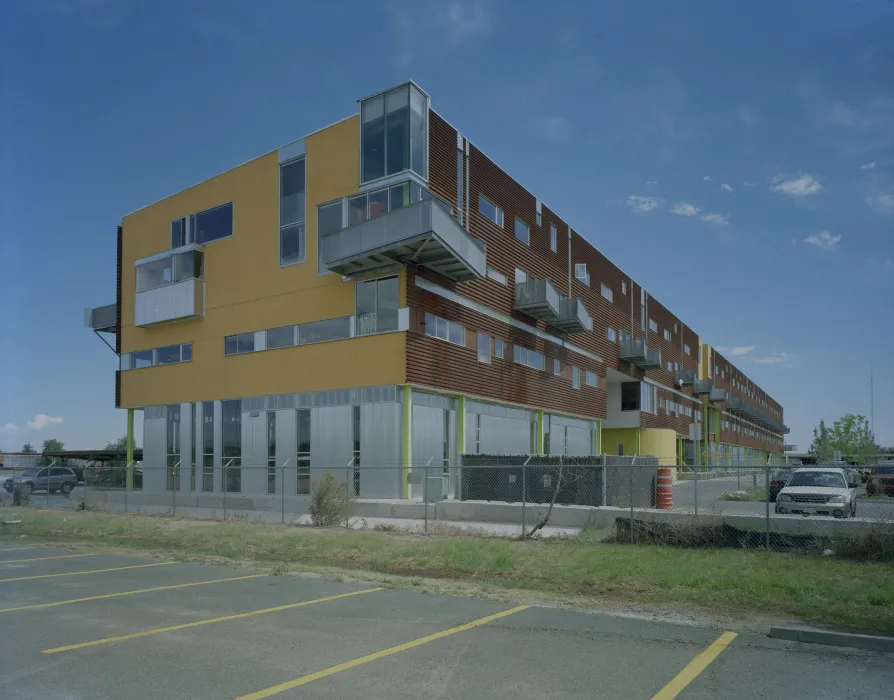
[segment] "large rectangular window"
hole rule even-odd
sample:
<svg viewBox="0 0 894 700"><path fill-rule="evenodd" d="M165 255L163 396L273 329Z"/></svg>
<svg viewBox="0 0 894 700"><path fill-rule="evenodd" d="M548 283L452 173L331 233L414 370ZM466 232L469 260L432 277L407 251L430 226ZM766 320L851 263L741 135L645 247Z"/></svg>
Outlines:
<svg viewBox="0 0 894 700"><path fill-rule="evenodd" d="M356 336L398 330L398 295L399 289L397 276L393 276L356 283L355 293Z"/></svg>
<svg viewBox="0 0 894 700"><path fill-rule="evenodd" d="M515 238L526 245L530 245L530 233L528 225L517 217L515 218Z"/></svg>
<svg viewBox="0 0 894 700"><path fill-rule="evenodd" d="M428 313L425 314L425 334L429 336L450 342L461 346L465 346L465 327L459 324Z"/></svg>
<svg viewBox="0 0 894 700"><path fill-rule="evenodd" d="M621 411L632 411L640 409L640 382L621 382Z"/></svg>
<svg viewBox="0 0 894 700"><path fill-rule="evenodd" d="M293 346L297 344L296 339L296 326L285 326L266 330L266 349L272 349Z"/></svg>
<svg viewBox="0 0 894 700"><path fill-rule="evenodd" d="M253 352L255 348L255 332L249 332L225 337L225 355L232 355Z"/></svg>
<svg viewBox="0 0 894 700"><path fill-rule="evenodd" d="M222 430L223 490L227 492L241 492L241 461L242 457L241 450L242 437L241 428L241 400L236 400L221 401L222 413Z"/></svg>
<svg viewBox="0 0 894 700"><path fill-rule="evenodd" d="M195 243L203 244L233 235L233 204L230 202L195 214Z"/></svg>
<svg viewBox="0 0 894 700"><path fill-rule="evenodd" d="M507 285L507 280L506 276L492 267L488 267L486 271L487 277L496 282L503 285Z"/></svg>
<svg viewBox="0 0 894 700"><path fill-rule="evenodd" d="M187 250L182 252L167 255L159 259L139 264L136 268L136 292L143 292L190 279L201 279L203 275L203 252L198 250Z"/></svg>
<svg viewBox="0 0 894 700"><path fill-rule="evenodd" d="M214 488L213 480L214 462L214 402L203 402L202 449L202 492L211 492Z"/></svg>
<svg viewBox="0 0 894 700"><path fill-rule="evenodd" d="M426 97L413 85L404 85L361 101L361 181L366 182L411 169L426 179L427 125Z"/></svg>
<svg viewBox="0 0 894 700"><path fill-rule="evenodd" d="M310 471L311 449L311 409L298 409L297 414L297 495L306 495L310 493Z"/></svg>
<svg viewBox="0 0 894 700"><path fill-rule="evenodd" d="M299 344L304 345L335 340L345 339L350 337L350 317L338 317L340 318L329 319L301 324L299 331Z"/></svg>
<svg viewBox="0 0 894 700"><path fill-rule="evenodd" d="M478 209L481 214L499 226L503 228L504 220L504 215L503 210L498 207L486 197L483 194L479 193Z"/></svg>
<svg viewBox="0 0 894 700"><path fill-rule="evenodd" d="M305 158L300 159L280 165L280 265L284 266L302 262L305 258L305 192L306 188L305 167Z"/></svg>
<svg viewBox="0 0 894 700"><path fill-rule="evenodd" d="M596 388L599 386L598 375L597 373L587 370L585 373L585 383L589 386Z"/></svg>
<svg viewBox="0 0 894 700"><path fill-rule="evenodd" d="M545 371L546 365L545 356L541 353L516 345L513 348L513 358L515 362L532 368L541 371Z"/></svg>

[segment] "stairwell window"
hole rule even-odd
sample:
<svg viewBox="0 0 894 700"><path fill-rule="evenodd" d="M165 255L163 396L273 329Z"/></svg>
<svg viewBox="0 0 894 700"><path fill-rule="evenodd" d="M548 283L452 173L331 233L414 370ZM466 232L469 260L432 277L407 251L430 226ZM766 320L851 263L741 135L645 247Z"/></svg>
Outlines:
<svg viewBox="0 0 894 700"><path fill-rule="evenodd" d="M516 216L515 221L515 238L526 245L530 245L530 231L528 225Z"/></svg>
<svg viewBox="0 0 894 700"><path fill-rule="evenodd" d="M280 168L280 267L303 262L305 258L305 159L303 158L282 164Z"/></svg>
<svg viewBox="0 0 894 700"><path fill-rule="evenodd" d="M613 290L605 284L601 284L601 296L610 302L613 302Z"/></svg>
<svg viewBox="0 0 894 700"><path fill-rule="evenodd" d="M503 227L504 223L504 215L503 211L487 198L483 194L479 193L479 200L478 204L479 212L498 226Z"/></svg>
<svg viewBox="0 0 894 700"><path fill-rule="evenodd" d="M557 252L557 229L554 224L550 224L550 247L553 252Z"/></svg>
<svg viewBox="0 0 894 700"><path fill-rule="evenodd" d="M627 293L627 286L626 281L622 281L621 283L621 287L622 295L626 295Z"/></svg>

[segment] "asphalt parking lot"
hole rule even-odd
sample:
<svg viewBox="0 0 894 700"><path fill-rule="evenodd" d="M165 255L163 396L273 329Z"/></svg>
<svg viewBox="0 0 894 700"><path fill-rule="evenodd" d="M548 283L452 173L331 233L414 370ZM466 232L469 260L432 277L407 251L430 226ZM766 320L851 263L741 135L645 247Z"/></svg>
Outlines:
<svg viewBox="0 0 894 700"><path fill-rule="evenodd" d="M768 639L761 636L659 622L335 582L315 578L267 575L249 570L2 542L0 549L0 697L9 700L145 698L413 698L737 698L889 698L894 682L893 656Z"/></svg>

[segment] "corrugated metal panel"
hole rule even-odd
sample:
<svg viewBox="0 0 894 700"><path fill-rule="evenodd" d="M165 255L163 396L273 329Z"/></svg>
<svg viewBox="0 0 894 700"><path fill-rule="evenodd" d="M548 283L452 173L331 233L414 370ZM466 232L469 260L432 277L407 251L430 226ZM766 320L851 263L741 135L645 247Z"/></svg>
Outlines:
<svg viewBox="0 0 894 700"><path fill-rule="evenodd" d="M333 470L339 480L344 480L344 471L353 456L352 425L353 414L351 405L312 408L311 418L311 451L312 479L321 478L326 470Z"/></svg>
<svg viewBox="0 0 894 700"><path fill-rule="evenodd" d="M566 426L567 432L566 436L567 442L567 450L566 454L570 456L585 456L591 454L591 431L587 429L583 429Z"/></svg>
<svg viewBox="0 0 894 700"><path fill-rule="evenodd" d="M398 498L401 494L401 470L397 468L401 462L401 427L402 405L396 403L362 405L360 416L361 440L360 445L361 453L360 496L366 498ZM387 469L375 467L388 467Z"/></svg>
<svg viewBox="0 0 894 700"><path fill-rule="evenodd" d="M452 397L413 390L412 395L412 402L414 406L425 406L447 410L455 407L456 403L456 399Z"/></svg>
<svg viewBox="0 0 894 700"><path fill-rule="evenodd" d="M443 409L424 406L418 406L413 404L412 450L412 465L415 470L422 470L429 465L429 475L442 475L445 434L445 413ZM422 484L411 484L410 496L414 497L422 495Z"/></svg>
<svg viewBox="0 0 894 700"><path fill-rule="evenodd" d="M284 488L287 495L296 495L297 483L297 415L294 409L278 409L276 413L276 462L278 469L278 488ZM281 468L286 465L284 470Z"/></svg>
<svg viewBox="0 0 894 700"><path fill-rule="evenodd" d="M166 421L165 406L152 406L144 410L143 441L143 490L147 492L163 492L166 488L166 469Z"/></svg>
<svg viewBox="0 0 894 700"><path fill-rule="evenodd" d="M481 415L480 453L488 454L525 454L531 452L531 422L498 417L490 415Z"/></svg>
<svg viewBox="0 0 894 700"><path fill-rule="evenodd" d="M219 492L223 490L222 457L222 424L222 402L218 400L213 401L214 409L213 425L214 445L214 491Z"/></svg>
<svg viewBox="0 0 894 700"><path fill-rule="evenodd" d="M536 412L497 404L492 404L475 401L466 401L467 411L480 414L523 421L536 421Z"/></svg>
<svg viewBox="0 0 894 700"><path fill-rule="evenodd" d="M182 403L180 406L181 419L180 424L180 456L181 464L180 471L181 475L180 480L180 491L190 491L190 469L192 464L195 429L195 427L192 423L192 403Z"/></svg>
<svg viewBox="0 0 894 700"><path fill-rule="evenodd" d="M260 494L267 493L267 477L266 473L267 451L266 428L266 411L254 410L250 412L243 412L241 417L242 443L241 447L242 461L242 481L241 492L248 494Z"/></svg>

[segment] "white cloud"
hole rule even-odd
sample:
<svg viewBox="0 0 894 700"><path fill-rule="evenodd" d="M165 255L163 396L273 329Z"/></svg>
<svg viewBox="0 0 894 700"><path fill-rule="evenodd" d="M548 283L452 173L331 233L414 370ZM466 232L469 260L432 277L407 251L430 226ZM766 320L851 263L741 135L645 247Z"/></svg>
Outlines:
<svg viewBox="0 0 894 700"><path fill-rule="evenodd" d="M812 234L803 240L806 242L828 251L834 250L838 245L842 239L842 235L834 235L829 232L824 230L817 234Z"/></svg>
<svg viewBox="0 0 894 700"><path fill-rule="evenodd" d="M741 357L754 351L757 346L744 346L722 347L717 346L716 349L720 352L731 357Z"/></svg>
<svg viewBox="0 0 894 700"><path fill-rule="evenodd" d="M6 423L0 427L0 433L4 433L9 434L16 432L18 430L18 426L13 423Z"/></svg>
<svg viewBox="0 0 894 700"><path fill-rule="evenodd" d="M783 351L769 354L769 355L754 358L753 362L757 364L789 364L795 357L793 353Z"/></svg>
<svg viewBox="0 0 894 700"><path fill-rule="evenodd" d="M689 217L694 216L699 213L700 209L689 203L681 202L674 205L670 212L681 216L685 216Z"/></svg>
<svg viewBox="0 0 894 700"><path fill-rule="evenodd" d="M774 186L774 190L790 196L797 197L809 196L819 193L823 188L822 184L811 175L806 174L794 179L786 180L780 182Z"/></svg>
<svg viewBox="0 0 894 700"><path fill-rule="evenodd" d="M128 0L36 0L34 6L37 10L50 15L74 19L83 23L91 30L102 31L114 29L123 23L131 10L132 1Z"/></svg>
<svg viewBox="0 0 894 700"><path fill-rule="evenodd" d="M34 420L27 423L28 427L35 430L39 430L51 425L59 424L63 422L63 418L58 416L52 416L43 413L35 415Z"/></svg>
<svg viewBox="0 0 894 700"><path fill-rule="evenodd" d="M871 207L878 212L883 213L894 213L894 193L890 193L874 197L867 198L866 202Z"/></svg>
<svg viewBox="0 0 894 700"><path fill-rule="evenodd" d="M554 116L542 117L536 121L537 126L547 139L555 141L559 141L563 140L569 135L570 125L567 119L561 116L553 115Z"/></svg>
<svg viewBox="0 0 894 700"><path fill-rule="evenodd" d="M458 44L466 41L476 36L487 34L492 31L492 21L487 2L471 2L463 0L456 0L445 7L437 2L436 22L446 31L451 43Z"/></svg>
<svg viewBox="0 0 894 700"><path fill-rule="evenodd" d="M867 170L874 169L876 166L876 161L871 161L860 166L861 171L862 170Z"/></svg>
<svg viewBox="0 0 894 700"><path fill-rule="evenodd" d="M720 184L720 188L725 191L728 192L732 193L734 191L733 190L732 186L726 183Z"/></svg>
<svg viewBox="0 0 894 700"><path fill-rule="evenodd" d="M715 213L705 212L700 218L704 221L712 224L726 226L729 222L729 218L728 216Z"/></svg>
<svg viewBox="0 0 894 700"><path fill-rule="evenodd" d="M712 182L713 180L712 176L708 175L703 177L703 181L708 182Z"/></svg>
<svg viewBox="0 0 894 700"><path fill-rule="evenodd" d="M391 24L398 37L393 44L394 52L393 61L404 71L416 65L421 54L437 53L442 54L474 39L485 37L493 31L494 25L491 0L456 0L446 3L430 0L420 0L413 5L413 12L408 12L406 3L395 0L390 0L386 6L390 14Z"/></svg>
<svg viewBox="0 0 894 700"><path fill-rule="evenodd" d="M661 206L662 200L658 198L654 197L638 195L630 195L627 199L627 206L635 213L645 213L653 210Z"/></svg>

